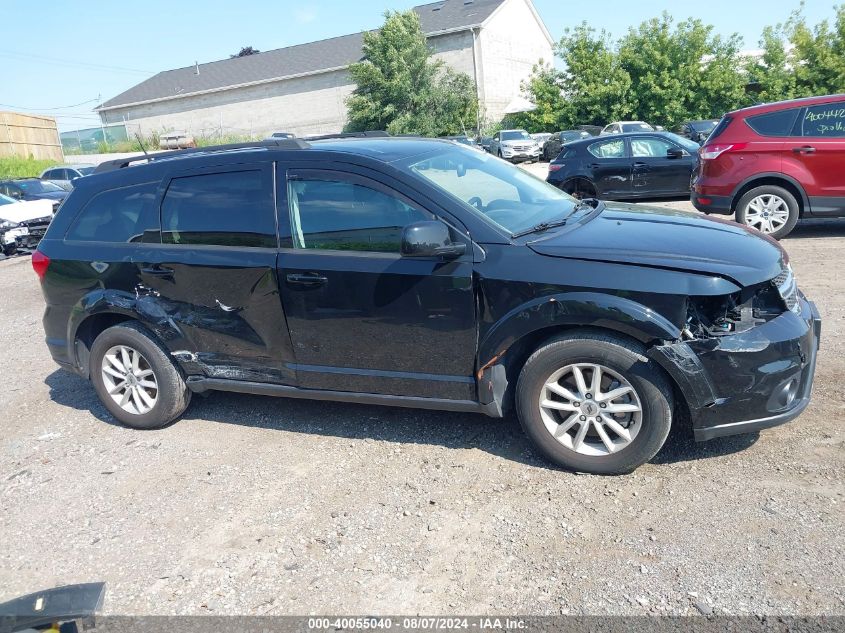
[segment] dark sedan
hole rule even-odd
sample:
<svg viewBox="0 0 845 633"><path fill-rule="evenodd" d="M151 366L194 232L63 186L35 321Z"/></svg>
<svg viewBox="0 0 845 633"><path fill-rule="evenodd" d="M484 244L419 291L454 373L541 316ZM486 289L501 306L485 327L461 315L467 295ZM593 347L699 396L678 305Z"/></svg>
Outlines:
<svg viewBox="0 0 845 633"><path fill-rule="evenodd" d="M590 138L592 135L583 130L566 130L555 133L544 143L542 157L544 161L551 161L559 154L564 144L574 141Z"/></svg>
<svg viewBox="0 0 845 633"><path fill-rule="evenodd" d="M676 130L678 134L700 144L704 142L719 122L719 119L690 121L680 124Z"/></svg>
<svg viewBox="0 0 845 633"><path fill-rule="evenodd" d="M698 166L698 143L669 132L620 134L567 143L560 155L549 165L548 182L579 198L624 199L685 196L689 195L692 177Z"/></svg>
<svg viewBox="0 0 845 633"><path fill-rule="evenodd" d="M19 179L0 181L0 194L5 195L16 200L25 201L45 199L53 202L53 208L54 212L65 198L69 195L69 192L54 184L48 181L43 181L36 178L29 178L25 179Z"/></svg>

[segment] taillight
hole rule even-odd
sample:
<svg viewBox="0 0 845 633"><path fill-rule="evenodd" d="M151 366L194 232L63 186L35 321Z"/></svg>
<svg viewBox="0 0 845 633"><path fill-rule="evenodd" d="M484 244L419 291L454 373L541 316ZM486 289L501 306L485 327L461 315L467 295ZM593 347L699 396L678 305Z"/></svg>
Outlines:
<svg viewBox="0 0 845 633"><path fill-rule="evenodd" d="M31 261L33 269L38 276L40 280L43 280L50 263L50 258L37 250L32 253Z"/></svg>
<svg viewBox="0 0 845 633"><path fill-rule="evenodd" d="M551 163L550 163L548 167L548 171L551 172L560 170L562 167L562 165L558 165Z"/></svg>
<svg viewBox="0 0 845 633"><path fill-rule="evenodd" d="M702 160L712 160L717 158L723 153L731 151L738 151L744 149L747 145L747 143L736 143L734 144L709 144L700 148L699 153Z"/></svg>

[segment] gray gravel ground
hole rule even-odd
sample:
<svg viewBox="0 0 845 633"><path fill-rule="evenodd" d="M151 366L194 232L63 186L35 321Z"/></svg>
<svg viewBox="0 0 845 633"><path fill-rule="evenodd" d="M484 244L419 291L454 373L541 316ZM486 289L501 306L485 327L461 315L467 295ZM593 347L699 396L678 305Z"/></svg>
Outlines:
<svg viewBox="0 0 845 633"><path fill-rule="evenodd" d="M84 380L56 369L45 349L40 321L43 302L27 256L0 262L0 412L0 600L54 585L97 580L107 581L106 614L514 613L533 614L845 614L843 398L845 309L845 221L805 224L785 243L804 291L817 301L825 321L813 404L797 422L754 436L731 437L696 446L682 427L674 430L664 451L634 474L618 478L578 475L554 469L533 454L515 419L493 420L479 416L221 394L196 399L182 421L164 430L138 432L116 426Z"/></svg>

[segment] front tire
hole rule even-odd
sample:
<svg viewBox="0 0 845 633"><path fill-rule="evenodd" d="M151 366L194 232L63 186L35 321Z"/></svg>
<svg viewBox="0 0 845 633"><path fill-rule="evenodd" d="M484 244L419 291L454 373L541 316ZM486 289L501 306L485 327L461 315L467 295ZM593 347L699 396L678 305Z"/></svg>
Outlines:
<svg viewBox="0 0 845 633"><path fill-rule="evenodd" d="M772 185L764 185L750 190L739 200L736 210L736 221L758 230L777 240L781 239L790 233L797 223L799 214L798 202L792 194L784 188Z"/></svg>
<svg viewBox="0 0 845 633"><path fill-rule="evenodd" d="M94 340L90 356L90 376L95 389L102 403L115 418L126 426L137 429L153 429L165 426L181 415L190 403L191 395L182 375L165 350L146 329L136 323L128 322L106 329Z"/></svg>
<svg viewBox="0 0 845 633"><path fill-rule="evenodd" d="M652 458L664 444L672 423L672 390L662 370L644 355L644 348L636 342L597 332L579 332L556 338L534 352L522 369L516 386L516 409L523 429L538 451L553 463L574 471L608 475L629 473Z"/></svg>

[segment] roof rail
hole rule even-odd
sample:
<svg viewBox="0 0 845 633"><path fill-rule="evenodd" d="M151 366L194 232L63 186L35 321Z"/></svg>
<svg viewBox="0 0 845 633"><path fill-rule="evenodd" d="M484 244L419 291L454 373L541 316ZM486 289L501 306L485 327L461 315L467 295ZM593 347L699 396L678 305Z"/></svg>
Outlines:
<svg viewBox="0 0 845 633"><path fill-rule="evenodd" d="M311 141L335 139L354 138L380 138L392 136L388 132L380 130L369 130L371 131L351 132L346 132L331 134L320 135L305 137L304 141Z"/></svg>
<svg viewBox="0 0 845 633"><path fill-rule="evenodd" d="M301 139L271 139L250 142L191 148L151 154L141 154L125 158L108 161L99 164L93 173L103 173L127 167L133 163L144 161L156 161L161 159L200 153L240 149L261 148L292 149L308 149L310 146L308 142Z"/></svg>

